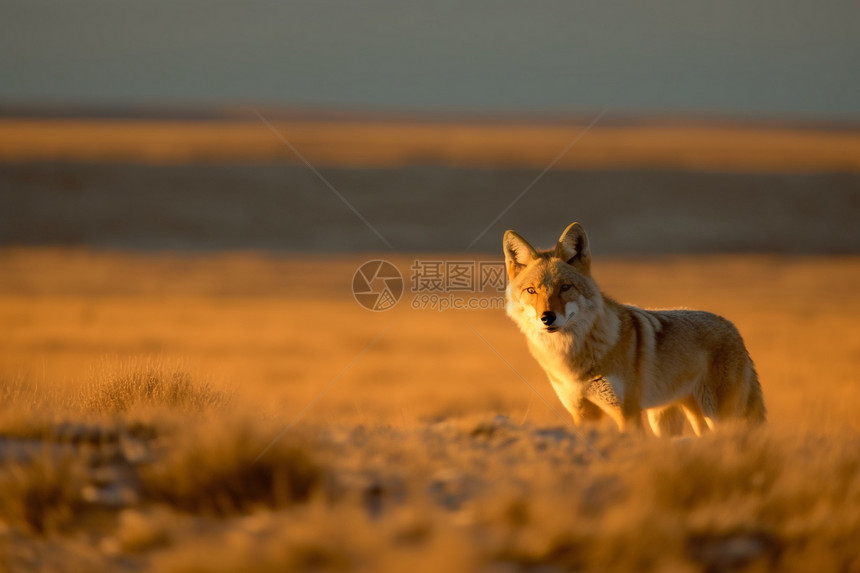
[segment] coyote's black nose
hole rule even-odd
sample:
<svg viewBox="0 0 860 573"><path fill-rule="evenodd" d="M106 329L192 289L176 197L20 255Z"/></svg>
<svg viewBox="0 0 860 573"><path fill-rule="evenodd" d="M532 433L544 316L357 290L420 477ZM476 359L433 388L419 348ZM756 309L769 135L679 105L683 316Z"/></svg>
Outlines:
<svg viewBox="0 0 860 573"><path fill-rule="evenodd" d="M544 324L548 326L554 323L556 316L555 312L549 311L544 311L541 316L541 320Z"/></svg>

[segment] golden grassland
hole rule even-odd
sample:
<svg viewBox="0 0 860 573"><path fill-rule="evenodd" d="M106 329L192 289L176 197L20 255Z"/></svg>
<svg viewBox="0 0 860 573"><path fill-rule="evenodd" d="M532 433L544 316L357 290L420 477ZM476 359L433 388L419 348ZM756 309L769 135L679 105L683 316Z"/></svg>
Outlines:
<svg viewBox="0 0 860 573"><path fill-rule="evenodd" d="M300 161L284 143L282 137L314 165L380 167L426 164L480 167L517 167L542 169L584 131L586 124L435 122L369 120L351 121L276 121L277 135L249 112L250 120L211 121L119 119L115 120L0 118L0 160L11 162L34 161L137 161L155 163ZM557 158L558 168L616 169L679 169L752 172L860 172L860 134L857 130L723 122L666 122L596 125L576 145L576 151Z"/></svg>
<svg viewBox="0 0 860 573"><path fill-rule="evenodd" d="M354 271L369 256L279 257L247 253L198 255L138 254L55 249L0 250L0 554L10 570L305 571L469 571L590 570L599 571L860 570L860 433L858 371L860 364L860 259L853 257L718 256L596 260L594 274L608 295L644 306L701 308L723 314L737 324L753 356L763 385L771 422L754 434L732 429L699 439L667 440L620 435L609 422L572 430L551 388L503 310L446 311L414 310L410 291L391 311L373 313L360 308L349 291ZM412 256L387 257L409 278Z"/></svg>

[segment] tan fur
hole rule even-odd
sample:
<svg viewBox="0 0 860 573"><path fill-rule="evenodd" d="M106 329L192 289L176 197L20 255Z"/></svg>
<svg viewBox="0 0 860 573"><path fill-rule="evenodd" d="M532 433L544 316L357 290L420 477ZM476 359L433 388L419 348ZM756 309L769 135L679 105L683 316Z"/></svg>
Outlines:
<svg viewBox="0 0 860 573"><path fill-rule="evenodd" d="M755 424L765 422L766 412L754 365L736 328L726 319L708 312L687 310L645 310L620 303L602 294L591 275L591 259L586 232L577 222L566 228L554 249L539 252L512 230L503 235L506 264L510 280L507 292L507 311L526 336L529 349L548 375L555 390L577 424L607 413L622 430L642 428L642 410L647 411L649 424L656 435L677 435L683 427L682 410L697 435L727 421L740 420Z"/></svg>

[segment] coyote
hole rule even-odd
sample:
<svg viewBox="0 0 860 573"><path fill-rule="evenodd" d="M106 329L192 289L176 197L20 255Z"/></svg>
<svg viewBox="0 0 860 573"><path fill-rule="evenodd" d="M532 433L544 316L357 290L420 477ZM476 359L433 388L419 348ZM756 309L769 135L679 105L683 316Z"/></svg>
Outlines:
<svg viewBox="0 0 860 573"><path fill-rule="evenodd" d="M509 284L507 288L507 313L525 334L530 351L549 376L550 382L578 426L584 419L596 419L606 412L616 423L621 431L642 429L642 410L646 410L649 423L656 436L679 434L683 428L682 410L697 436L723 422L740 419L752 424L763 423L767 417L762 392L752 361L736 328L726 319L708 312L688 310L645 310L619 303L602 294L591 275L591 259L587 234L578 222L566 228L554 248L539 252L514 231L506 231L503 241Z"/></svg>

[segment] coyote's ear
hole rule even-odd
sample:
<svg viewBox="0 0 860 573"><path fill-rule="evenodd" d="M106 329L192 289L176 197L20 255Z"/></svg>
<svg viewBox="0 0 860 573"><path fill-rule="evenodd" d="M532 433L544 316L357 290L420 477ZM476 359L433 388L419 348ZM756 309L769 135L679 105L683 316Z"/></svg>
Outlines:
<svg viewBox="0 0 860 573"><path fill-rule="evenodd" d="M568 263L579 268L587 273L590 269L590 263L591 259L587 235L583 227L578 223L574 222L566 228L560 237L555 249L554 255Z"/></svg>
<svg viewBox="0 0 860 573"><path fill-rule="evenodd" d="M519 272L532 261L538 257L537 253L533 247L524 239L514 231L508 230L504 235L503 242L503 246L507 271L510 279L514 279Z"/></svg>

